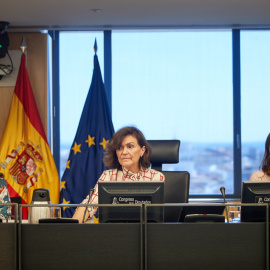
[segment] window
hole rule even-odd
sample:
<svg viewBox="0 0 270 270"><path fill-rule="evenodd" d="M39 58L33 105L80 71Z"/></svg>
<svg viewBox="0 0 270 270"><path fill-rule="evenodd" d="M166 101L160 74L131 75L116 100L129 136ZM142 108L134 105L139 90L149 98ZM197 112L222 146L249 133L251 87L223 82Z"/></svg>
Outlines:
<svg viewBox="0 0 270 270"><path fill-rule="evenodd" d="M92 77L93 69L94 43L96 38L98 48L97 55L98 55L101 71L103 74L103 32L60 32L60 171L59 176L62 177L63 172L64 172L71 145L75 137L80 118L83 108L90 86Z"/></svg>
<svg viewBox="0 0 270 270"><path fill-rule="evenodd" d="M241 125L242 179L234 179L233 113L232 42L232 30L174 30L152 31L112 31L112 117L115 130L127 125L134 125L143 131L147 139L181 139L179 164L162 166L164 170L188 170L191 175L190 193L194 195L220 195L220 186L225 186L227 194L234 194L235 183L249 179L252 172L258 170L264 151L264 143L269 132L268 125L268 103L270 95L269 87L270 53L267 46L270 41L270 31L241 31L240 49L241 59L241 116ZM97 39L99 63L103 74L103 32L60 32L60 97L61 163L60 178L65 168L66 162L77 128L82 110L91 82L93 67L93 49L95 37Z"/></svg>
<svg viewBox="0 0 270 270"><path fill-rule="evenodd" d="M188 170L191 175L190 194L220 194L220 186L226 186L226 193L233 194L233 125L232 92L232 31L136 31L128 32L112 31L112 116L115 130L127 125L134 125L143 131L147 139L181 139L179 164L164 166L163 170Z"/></svg>
<svg viewBox="0 0 270 270"><path fill-rule="evenodd" d="M241 34L241 103L242 137L242 180L245 181L249 180L252 173L258 170L263 157L265 141L270 131L269 128L269 111L270 89L270 79L269 75L270 69L270 52L269 48L270 38L270 31L242 31Z"/></svg>

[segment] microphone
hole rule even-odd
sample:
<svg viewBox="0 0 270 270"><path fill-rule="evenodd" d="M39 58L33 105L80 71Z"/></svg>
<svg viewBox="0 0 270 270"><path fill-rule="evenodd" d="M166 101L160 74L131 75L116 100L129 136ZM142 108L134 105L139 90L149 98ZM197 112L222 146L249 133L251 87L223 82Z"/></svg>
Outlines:
<svg viewBox="0 0 270 270"><path fill-rule="evenodd" d="M89 202L94 192L94 189L90 189L89 192L89 197L87 203L88 205L89 203ZM85 217L87 209L87 207L86 205L83 217L82 223L85 223Z"/></svg>
<svg viewBox="0 0 270 270"><path fill-rule="evenodd" d="M224 200L225 205L226 204L225 195L225 187L222 186L220 189L222 196ZM229 218L228 213L227 206L225 206L226 215L227 219L227 223L229 223Z"/></svg>
<svg viewBox="0 0 270 270"><path fill-rule="evenodd" d="M221 186L223 187L220 187L220 191L221 191L224 201L224 203L226 203L225 196L225 187Z"/></svg>

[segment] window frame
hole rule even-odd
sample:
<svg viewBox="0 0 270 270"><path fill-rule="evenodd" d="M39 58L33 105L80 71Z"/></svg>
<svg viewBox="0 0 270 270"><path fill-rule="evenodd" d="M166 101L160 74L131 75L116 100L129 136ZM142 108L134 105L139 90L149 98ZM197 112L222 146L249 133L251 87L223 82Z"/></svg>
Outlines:
<svg viewBox="0 0 270 270"><path fill-rule="evenodd" d="M233 87L233 151L234 173L234 193L226 196L228 198L239 199L241 196L242 174L241 157L241 80L240 57L240 29L232 29L232 59ZM60 69L59 45L60 31L49 31L49 34L52 38L52 105L49 109L52 115L52 121L53 137L52 150L58 173L60 170L60 72L59 67ZM112 40L111 38L112 30L104 30L104 82L109 106L112 113ZM190 198L222 198L222 195L214 195L205 194L201 195L190 195Z"/></svg>

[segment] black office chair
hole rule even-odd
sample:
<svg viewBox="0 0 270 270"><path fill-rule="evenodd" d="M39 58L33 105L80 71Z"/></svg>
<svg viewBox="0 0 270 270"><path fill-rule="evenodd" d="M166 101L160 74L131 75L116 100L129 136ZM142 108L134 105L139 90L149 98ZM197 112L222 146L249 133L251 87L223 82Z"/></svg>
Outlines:
<svg viewBox="0 0 270 270"><path fill-rule="evenodd" d="M11 203L16 203L19 204L17 205L22 204L22 199L19 195L18 197L10 197ZM11 210L11 219L15 219L15 207L12 207Z"/></svg>
<svg viewBox="0 0 270 270"><path fill-rule="evenodd" d="M164 203L188 203L189 193L190 176L189 172L185 171L162 171L162 164L173 164L179 162L179 156L180 140L148 140L151 150L150 163L151 161L151 168L160 171L164 174L165 178ZM182 211L182 207L164 207L164 222L175 222L179 221Z"/></svg>

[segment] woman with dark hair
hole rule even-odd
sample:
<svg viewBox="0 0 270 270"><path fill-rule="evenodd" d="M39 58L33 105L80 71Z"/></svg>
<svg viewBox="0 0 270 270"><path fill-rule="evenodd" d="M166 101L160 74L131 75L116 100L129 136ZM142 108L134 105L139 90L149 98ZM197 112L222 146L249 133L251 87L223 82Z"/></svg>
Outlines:
<svg viewBox="0 0 270 270"><path fill-rule="evenodd" d="M251 175L250 180L251 181L270 181L270 133L269 133L265 143L265 151L263 159L261 164L260 167L261 170L257 171L256 171Z"/></svg>
<svg viewBox="0 0 270 270"><path fill-rule="evenodd" d="M153 169L149 169L150 163L149 159L150 155L150 148L144 136L140 130L134 127L124 127L115 133L111 141L106 146L106 150L103 161L106 166L112 168L103 172L94 188L94 192L90 199L89 204L98 204L98 181L163 181L166 179L163 174ZM78 219L81 223L83 220L85 207L78 207L74 213L73 218ZM88 211L86 211L85 220L93 217L97 210L97 207L87 207ZM83 200L82 204L87 204L89 198L87 197Z"/></svg>

